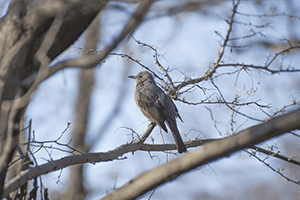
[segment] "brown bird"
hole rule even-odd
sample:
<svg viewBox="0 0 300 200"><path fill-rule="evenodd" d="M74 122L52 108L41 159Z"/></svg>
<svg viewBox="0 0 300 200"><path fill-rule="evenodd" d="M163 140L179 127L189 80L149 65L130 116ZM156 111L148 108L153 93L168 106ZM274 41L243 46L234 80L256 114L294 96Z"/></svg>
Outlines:
<svg viewBox="0 0 300 200"><path fill-rule="evenodd" d="M146 117L152 122L156 123L167 133L167 129L165 123L166 122L170 129L174 138L177 147L178 153L187 152L186 148L183 142L177 127L176 120L176 116L182 121L177 109L171 98L166 94L165 94L161 88L157 86L151 73L147 71L141 71L135 76L127 76L136 80L135 95L135 101L137 105L141 111L144 115Z"/></svg>

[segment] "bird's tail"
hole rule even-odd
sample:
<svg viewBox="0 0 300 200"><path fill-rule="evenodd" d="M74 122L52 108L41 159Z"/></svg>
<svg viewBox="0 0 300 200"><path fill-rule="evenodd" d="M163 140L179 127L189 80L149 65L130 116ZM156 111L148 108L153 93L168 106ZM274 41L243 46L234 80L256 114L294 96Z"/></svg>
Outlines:
<svg viewBox="0 0 300 200"><path fill-rule="evenodd" d="M177 149L179 153L186 152L187 150L184 144L177 127L176 120L177 119L167 119L166 121L171 131L175 141L177 148Z"/></svg>

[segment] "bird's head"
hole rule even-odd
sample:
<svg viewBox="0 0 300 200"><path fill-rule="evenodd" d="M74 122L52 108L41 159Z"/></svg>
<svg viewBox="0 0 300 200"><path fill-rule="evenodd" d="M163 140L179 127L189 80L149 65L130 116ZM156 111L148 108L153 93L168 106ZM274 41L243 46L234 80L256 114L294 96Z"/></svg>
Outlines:
<svg viewBox="0 0 300 200"><path fill-rule="evenodd" d="M135 79L136 83L136 85L142 84L146 81L148 81L154 83L155 83L154 80L154 79L151 73L147 71L143 71L139 72L136 76L128 76L128 78L132 78Z"/></svg>

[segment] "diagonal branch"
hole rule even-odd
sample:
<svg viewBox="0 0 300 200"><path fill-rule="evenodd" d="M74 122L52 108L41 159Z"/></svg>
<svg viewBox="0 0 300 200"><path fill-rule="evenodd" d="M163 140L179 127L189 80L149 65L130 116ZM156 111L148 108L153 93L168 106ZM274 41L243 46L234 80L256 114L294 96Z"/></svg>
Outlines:
<svg viewBox="0 0 300 200"><path fill-rule="evenodd" d="M102 199L104 200L113 199L134 199L157 187L158 186L170 181L187 172L210 162L229 155L244 148L250 147L255 144L262 142L273 137L275 137L288 131L300 128L300 109L295 111L272 119L267 122L252 127L242 131L235 135L216 141L209 143L205 146L162 165L154 169L144 173L131 180L120 188L114 190Z"/></svg>
<svg viewBox="0 0 300 200"><path fill-rule="evenodd" d="M58 63L53 66L49 69L49 73L45 76L43 80L44 80L53 75L59 71L63 69L72 67L85 68L89 68L96 65L105 59L109 53L117 47L129 33L131 33L140 25L151 6L154 1L155 0L145 0L141 2L132 15L125 26L122 30L119 35L111 44L106 46L100 55L85 55L79 58L66 60ZM22 84L26 86L30 85L37 75L37 73L34 73L34 74L22 82Z"/></svg>
<svg viewBox="0 0 300 200"><path fill-rule="evenodd" d="M236 4L235 2L234 4L234 0L233 1L233 9L232 14L229 21L225 20L228 24L228 28L225 39L224 40L222 46L221 44L221 49L219 53L219 55L213 66L208 69L202 77L188 80L180 84L175 87L175 90L178 90L178 88L182 88L188 85L198 83L202 81L209 80L209 78L211 78L216 71L219 66L225 52L225 50L230 39L230 36L232 29L234 21L234 17L237 12L237 9L240 2L240 0L237 0Z"/></svg>
<svg viewBox="0 0 300 200"><path fill-rule="evenodd" d="M300 128L300 109L293 112L271 119L264 123L251 127L232 136L207 143L205 146L162 165L137 177L122 187L113 191L103 199L134 199L152 189L168 181L170 181L182 174L210 162L229 155L244 148L250 148L254 145L269 139L280 135L286 132ZM105 162L114 160L126 153L135 151L141 149L146 145L141 146L139 142L123 145L111 151L103 153L91 153L69 156L23 171L19 176L6 183L4 193L6 195L13 191L19 186L23 184L27 181L35 177L57 170L64 168L71 165L87 163L101 162ZM175 150L175 145L170 146L170 148ZM149 130L155 126L148 126ZM131 192L135 190L135 194Z"/></svg>
<svg viewBox="0 0 300 200"><path fill-rule="evenodd" d="M299 165L300 167L300 162L296 160L295 160L292 158L287 157L279 154L279 152L273 152L262 148L260 147L254 146L250 148L255 149L253 150L258 151L270 156L278 158L287 162L294 163L292 164Z"/></svg>

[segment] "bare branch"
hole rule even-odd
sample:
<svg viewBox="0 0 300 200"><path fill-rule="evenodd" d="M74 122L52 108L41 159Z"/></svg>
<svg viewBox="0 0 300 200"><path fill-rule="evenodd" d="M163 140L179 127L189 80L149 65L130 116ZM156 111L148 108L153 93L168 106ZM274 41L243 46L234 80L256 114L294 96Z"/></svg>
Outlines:
<svg viewBox="0 0 300 200"><path fill-rule="evenodd" d="M259 147L255 146L251 148L254 149L256 151L258 151L270 156L278 158L287 162L292 163L296 165L299 165L300 167L300 162L297 161L292 158L287 157L279 154L279 152L273 152ZM253 155L252 153L251 155Z"/></svg>
<svg viewBox="0 0 300 200"><path fill-rule="evenodd" d="M296 184L300 185L300 181L296 181L292 179L289 178L279 171L281 171L284 169L277 169L277 170L271 166L271 165L267 163L263 160L259 158L259 157L255 155L255 152L250 152L246 150L244 151L250 154L250 155L254 157L259 161L261 162L270 169L284 178L288 181L289 181Z"/></svg>
<svg viewBox="0 0 300 200"><path fill-rule="evenodd" d="M234 152L266 140L284 133L288 131L296 129L300 127L300 109L296 110L296 111L274 118L267 122L259 125L254 126L238 133L238 134L225 138L221 140L212 142L206 145L205 146L162 165L154 169L144 173L131 180L123 186L114 190L102 199L134 199L142 195L160 185L176 178L180 175L188 171L208 163L221 157L228 156Z"/></svg>
<svg viewBox="0 0 300 200"><path fill-rule="evenodd" d="M119 35L110 45L106 46L100 55L83 55L82 57L74 59L70 59L65 61L60 62L56 64L49 69L49 73L45 76L38 82L36 83L40 83L57 72L63 69L72 67L85 68L89 68L92 66L94 67L99 63L104 60L109 53L118 46L127 35L135 30L142 21L146 14L150 8L153 2L153 0L143 0L136 9ZM31 76L22 82L22 85L26 86L30 85L37 75L37 73L36 73Z"/></svg>
<svg viewBox="0 0 300 200"><path fill-rule="evenodd" d="M240 132L235 135L222 139L208 143L205 147L196 150L160 166L135 178L120 188L115 190L103 199L133 199L156 187L161 184L174 179L181 174L212 161L231 154L242 149L251 147L256 144L285 133L300 128L300 109L297 110L272 119L264 123L249 128ZM92 153L70 156L41 165L27 170L23 172L17 177L6 183L5 187L4 196L14 190L20 185L24 184L28 180L46 173L64 168L71 165L90 162L90 163L97 162L111 161L126 153L140 149L140 144L138 143L123 145L116 149L105 153ZM136 189L129 190L128 187L133 187ZM139 184L141 180L145 184Z"/></svg>

